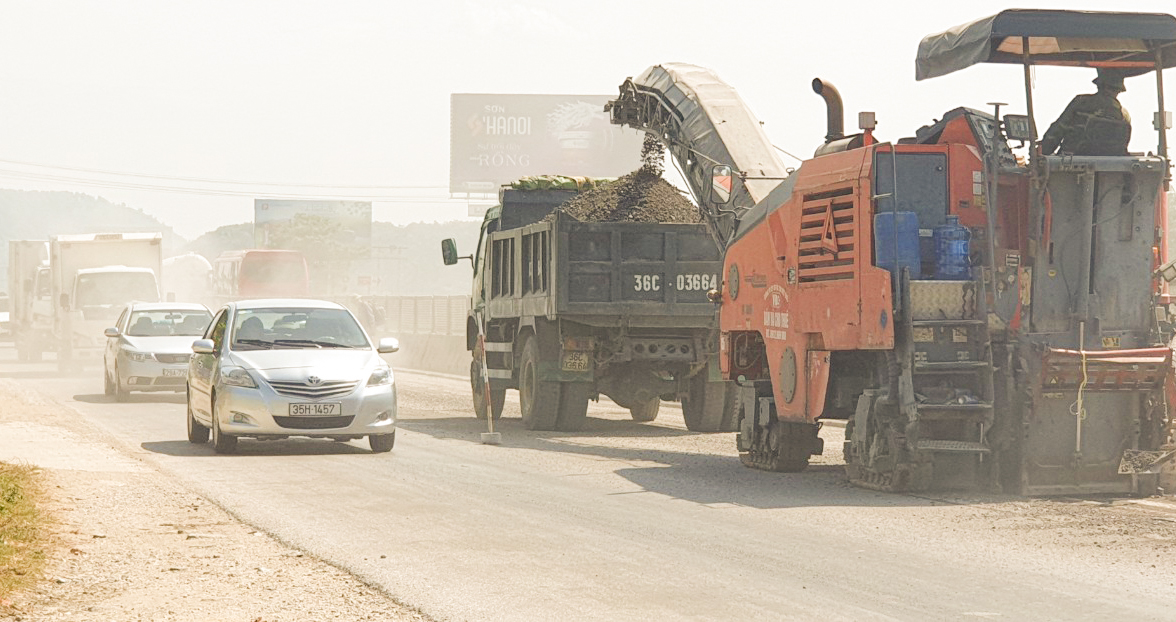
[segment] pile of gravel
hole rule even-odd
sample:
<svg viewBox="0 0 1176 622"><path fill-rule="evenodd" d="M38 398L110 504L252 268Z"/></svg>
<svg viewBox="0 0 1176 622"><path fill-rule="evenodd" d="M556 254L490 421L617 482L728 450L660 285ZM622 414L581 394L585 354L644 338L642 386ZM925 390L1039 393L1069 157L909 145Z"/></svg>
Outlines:
<svg viewBox="0 0 1176 622"><path fill-rule="evenodd" d="M583 222L698 223L702 222L698 208L680 191L661 177L664 167L664 156L661 145L653 138L647 135L642 151L643 166L634 172L619 178L615 181L583 192L561 205L556 211Z"/></svg>

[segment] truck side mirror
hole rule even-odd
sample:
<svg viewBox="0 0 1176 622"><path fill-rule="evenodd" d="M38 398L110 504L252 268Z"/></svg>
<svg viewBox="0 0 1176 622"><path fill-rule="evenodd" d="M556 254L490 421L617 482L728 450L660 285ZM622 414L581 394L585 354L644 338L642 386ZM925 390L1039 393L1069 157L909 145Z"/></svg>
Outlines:
<svg viewBox="0 0 1176 622"><path fill-rule="evenodd" d="M717 204L727 204L731 199L733 183L732 168L728 165L717 165L712 168L712 181L710 193L711 202Z"/></svg>
<svg viewBox="0 0 1176 622"><path fill-rule="evenodd" d="M455 239L451 238L441 240L442 253L444 265L448 266L457 264L458 259Z"/></svg>
<svg viewBox="0 0 1176 622"><path fill-rule="evenodd" d="M69 305L70 301L68 293L62 293L59 297L59 306L62 310L67 311L69 310Z"/></svg>

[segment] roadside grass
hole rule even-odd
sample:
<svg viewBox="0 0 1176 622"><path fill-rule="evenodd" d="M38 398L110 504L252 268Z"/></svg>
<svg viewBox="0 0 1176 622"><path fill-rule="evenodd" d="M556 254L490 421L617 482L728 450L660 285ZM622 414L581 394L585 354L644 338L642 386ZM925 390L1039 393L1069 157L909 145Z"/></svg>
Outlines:
<svg viewBox="0 0 1176 622"><path fill-rule="evenodd" d="M0 462L0 603L4 603L15 591L28 585L38 578L45 562L44 545L44 525L46 518L36 505L42 491L35 467Z"/></svg>

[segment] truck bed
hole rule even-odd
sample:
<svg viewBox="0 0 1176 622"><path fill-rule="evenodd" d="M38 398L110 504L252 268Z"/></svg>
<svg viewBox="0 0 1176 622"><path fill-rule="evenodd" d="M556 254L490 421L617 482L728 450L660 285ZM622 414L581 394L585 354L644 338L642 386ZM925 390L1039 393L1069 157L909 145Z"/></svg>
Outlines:
<svg viewBox="0 0 1176 622"><path fill-rule="evenodd" d="M552 320L557 317L592 325L603 325L703 327L712 324L716 306L707 299L707 291L718 286L722 267L721 254L702 224L656 224L627 222L583 223L558 214L554 219L490 235L490 272L486 292L491 317L544 316Z"/></svg>

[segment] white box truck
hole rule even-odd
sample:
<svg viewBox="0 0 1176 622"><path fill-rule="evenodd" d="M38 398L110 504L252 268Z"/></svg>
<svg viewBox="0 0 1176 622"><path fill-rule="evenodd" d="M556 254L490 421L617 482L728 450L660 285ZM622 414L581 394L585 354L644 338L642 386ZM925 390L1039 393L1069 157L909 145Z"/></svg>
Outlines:
<svg viewBox="0 0 1176 622"><path fill-rule="evenodd" d="M9 328L20 362L40 360L42 352L53 349L53 324L49 271L49 243L45 240L10 240L9 245L8 282L9 302Z"/></svg>
<svg viewBox="0 0 1176 622"><path fill-rule="evenodd" d="M162 266L162 235L158 233L103 233L54 236L50 242L50 264L54 338L60 369L65 370L78 369L87 363L100 362L105 344L104 329L114 324L124 304L134 301L147 302L160 302L159 276Z"/></svg>

